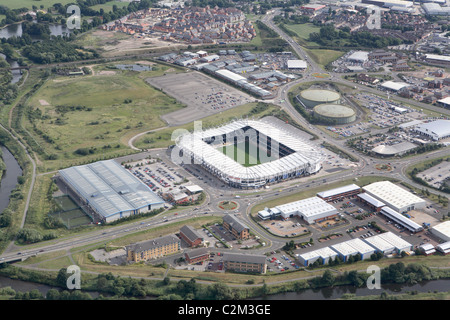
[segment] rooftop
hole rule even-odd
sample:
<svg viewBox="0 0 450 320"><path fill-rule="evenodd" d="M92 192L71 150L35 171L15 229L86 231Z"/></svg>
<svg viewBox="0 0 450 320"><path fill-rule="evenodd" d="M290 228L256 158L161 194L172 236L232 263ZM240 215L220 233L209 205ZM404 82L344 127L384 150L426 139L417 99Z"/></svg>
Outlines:
<svg viewBox="0 0 450 320"><path fill-rule="evenodd" d="M370 195L376 198L381 201L385 202L387 206L392 206L398 209L410 206L417 203L423 203L424 200L415 195L408 191L388 181L380 181L368 185L363 187L363 190L370 193Z"/></svg>
<svg viewBox="0 0 450 320"><path fill-rule="evenodd" d="M121 212L131 211L146 207L152 204L160 204L165 202L159 197L146 185L114 160L106 160L84 165L72 167L60 170L59 173L74 189L88 201L90 205L96 209L98 213L104 217L108 217Z"/></svg>
<svg viewBox="0 0 450 320"><path fill-rule="evenodd" d="M325 198L337 195L344 193L351 192L356 190L360 190L360 187L355 184L351 184L345 186L336 188L329 190L317 193L317 195L321 197L321 198Z"/></svg>

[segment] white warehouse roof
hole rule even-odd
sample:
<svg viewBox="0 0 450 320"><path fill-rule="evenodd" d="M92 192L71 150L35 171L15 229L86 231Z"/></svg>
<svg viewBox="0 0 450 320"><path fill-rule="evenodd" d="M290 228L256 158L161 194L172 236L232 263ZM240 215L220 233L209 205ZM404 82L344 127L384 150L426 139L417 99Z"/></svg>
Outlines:
<svg viewBox="0 0 450 320"><path fill-rule="evenodd" d="M437 236L445 241L449 241L450 239L450 221L446 221L436 225L431 229L432 233L437 235Z"/></svg>
<svg viewBox="0 0 450 320"><path fill-rule="evenodd" d="M432 136L434 140L437 140L450 136L450 120L438 120L426 123L416 126L415 130L421 133Z"/></svg>
<svg viewBox="0 0 450 320"><path fill-rule="evenodd" d="M285 218L288 218L292 214L302 216L306 221L311 222L318 218L322 218L327 216L337 214L337 209L325 201L317 197L312 197L301 200L277 206L276 208L281 211L281 215Z"/></svg>
<svg viewBox="0 0 450 320"><path fill-rule="evenodd" d="M216 73L232 81L238 81L243 80L247 81L247 79L246 78L235 73L226 69L220 69L222 70L217 70Z"/></svg>
<svg viewBox="0 0 450 320"><path fill-rule="evenodd" d="M424 229L418 224L394 210L386 206L381 209L381 212L398 223L399 223L405 227L409 230L413 232L418 232Z"/></svg>
<svg viewBox="0 0 450 320"><path fill-rule="evenodd" d="M409 84L402 82L387 81L383 83L380 85L384 88L389 89L394 91L398 91L403 88L410 86Z"/></svg>
<svg viewBox="0 0 450 320"><path fill-rule="evenodd" d="M393 245L398 251L406 250L410 250L412 246L411 243L408 242L391 232L385 232L387 233L382 233L377 236L379 237Z"/></svg>
<svg viewBox="0 0 450 320"><path fill-rule="evenodd" d="M374 248L369 245L360 239L358 238L356 238L345 242L356 250L361 254L365 254L370 253L374 251Z"/></svg>
<svg viewBox="0 0 450 320"><path fill-rule="evenodd" d="M388 253L394 250L395 248L396 247L384 239L379 237L380 236L372 236L374 237L365 238L364 241L376 249L384 253L384 252L388 252Z"/></svg>
<svg viewBox="0 0 450 320"><path fill-rule="evenodd" d="M369 52L365 51L357 51L353 53L346 59L354 61L363 62L367 61L368 59Z"/></svg>
<svg viewBox="0 0 450 320"><path fill-rule="evenodd" d="M443 243L436 246L436 250L437 249L442 252L446 254L450 252L450 241Z"/></svg>
<svg viewBox="0 0 450 320"><path fill-rule="evenodd" d="M366 193L360 193L362 194L358 194L358 197L364 200L370 204L378 208L385 206L385 203L373 197Z"/></svg>
<svg viewBox="0 0 450 320"><path fill-rule="evenodd" d="M360 187L355 184L351 184L346 186L336 188L329 190L317 193L318 196L322 198L326 198L338 195L344 193L360 190Z"/></svg>
<svg viewBox="0 0 450 320"><path fill-rule="evenodd" d="M408 211L412 209L416 209L425 206L426 202L422 199L408 191L388 181L380 181L368 185L363 187L363 190L368 193L375 198L383 202L388 206L397 211Z"/></svg>
<svg viewBox="0 0 450 320"><path fill-rule="evenodd" d="M307 64L306 61L302 60L289 60L288 59L287 64L288 69L305 69L307 68Z"/></svg>

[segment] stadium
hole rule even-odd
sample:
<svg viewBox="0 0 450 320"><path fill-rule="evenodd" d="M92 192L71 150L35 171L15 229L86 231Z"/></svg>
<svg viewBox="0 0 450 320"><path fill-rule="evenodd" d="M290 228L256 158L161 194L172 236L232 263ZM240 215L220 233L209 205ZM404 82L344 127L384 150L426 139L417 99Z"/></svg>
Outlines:
<svg viewBox="0 0 450 320"><path fill-rule="evenodd" d="M297 98L306 108L313 108L318 105L323 104L340 104L341 96L338 92L330 90L320 89L308 89L301 91Z"/></svg>
<svg viewBox="0 0 450 320"><path fill-rule="evenodd" d="M196 130L192 133L180 135L175 139L176 147L172 153L172 161L187 164L197 164L229 185L238 188L257 188L272 183L316 173L321 169L322 155L314 146L295 135L294 131L288 129L285 124L278 125L260 120L251 120L247 119L232 122L220 127L203 130Z"/></svg>
<svg viewBox="0 0 450 320"><path fill-rule="evenodd" d="M356 120L356 115L355 111L351 108L347 106L338 104L321 104L314 107L313 111L313 116L318 120L326 124L333 124L337 125L350 123Z"/></svg>

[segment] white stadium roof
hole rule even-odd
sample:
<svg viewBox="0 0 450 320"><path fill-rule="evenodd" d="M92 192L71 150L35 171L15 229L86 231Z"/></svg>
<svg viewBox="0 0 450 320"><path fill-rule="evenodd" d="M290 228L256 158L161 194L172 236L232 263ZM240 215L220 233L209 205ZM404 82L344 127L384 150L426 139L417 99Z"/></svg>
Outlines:
<svg viewBox="0 0 450 320"><path fill-rule="evenodd" d="M220 127L204 130L199 130L179 136L176 140L177 146L186 154L194 157L194 163L200 164L233 181L238 182L243 179L252 180L265 179L280 176L298 171L304 171L310 173L316 172L320 169L323 156L314 146L297 136L293 135L282 127L260 121L244 119L235 121ZM248 126L268 137L271 137L272 148L276 148L277 142L281 143L295 152L275 160L260 164L246 167L228 156L222 152L216 147L205 142L203 139L214 137L221 137L225 135L233 136L237 132Z"/></svg>

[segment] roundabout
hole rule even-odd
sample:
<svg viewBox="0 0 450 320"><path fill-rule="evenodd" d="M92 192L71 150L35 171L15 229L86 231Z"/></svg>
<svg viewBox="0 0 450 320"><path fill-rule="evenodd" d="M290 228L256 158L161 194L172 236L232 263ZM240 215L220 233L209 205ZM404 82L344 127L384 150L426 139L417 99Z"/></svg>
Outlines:
<svg viewBox="0 0 450 320"><path fill-rule="evenodd" d="M235 210L239 208L239 204L237 202L229 200L223 200L225 201L220 201L218 204L219 209L227 211L228 210Z"/></svg>

